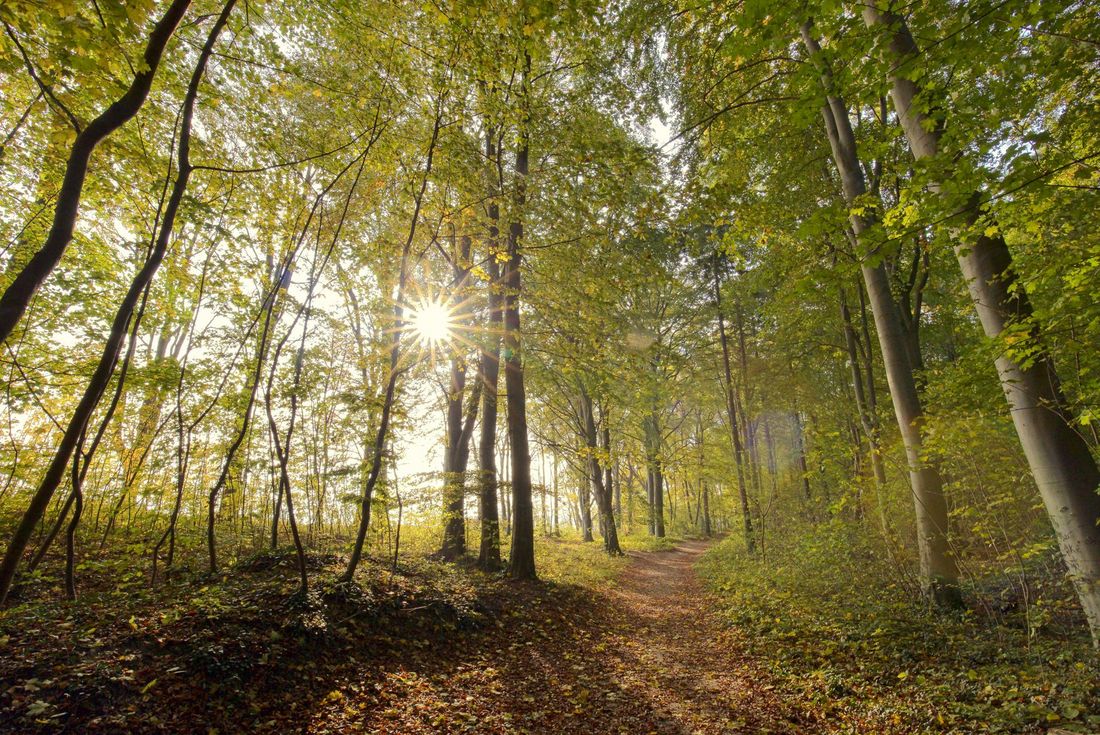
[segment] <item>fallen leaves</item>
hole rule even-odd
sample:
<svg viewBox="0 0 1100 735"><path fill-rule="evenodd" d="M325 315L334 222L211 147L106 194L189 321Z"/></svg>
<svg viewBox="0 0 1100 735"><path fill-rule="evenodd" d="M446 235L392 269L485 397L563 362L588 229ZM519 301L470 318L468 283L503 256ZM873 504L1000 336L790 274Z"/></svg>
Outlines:
<svg viewBox="0 0 1100 735"><path fill-rule="evenodd" d="M256 562L261 579L233 576L186 593L180 606L159 600L112 618L90 610L71 616L61 635L69 653L54 658L40 649L2 670L9 685L4 705L25 731L78 727L82 732L238 732L372 733L410 735L417 733L658 733L809 732L815 719L793 711L775 693L769 676L746 658L715 615L691 569L705 545L693 543L686 552L635 554L616 583L518 585L451 569L365 576L362 588L323 591L320 598L287 603L288 589L277 567ZM61 694L77 679L88 682L75 697ZM59 677L42 678L49 669L59 671ZM34 630L57 630L43 623Z"/></svg>

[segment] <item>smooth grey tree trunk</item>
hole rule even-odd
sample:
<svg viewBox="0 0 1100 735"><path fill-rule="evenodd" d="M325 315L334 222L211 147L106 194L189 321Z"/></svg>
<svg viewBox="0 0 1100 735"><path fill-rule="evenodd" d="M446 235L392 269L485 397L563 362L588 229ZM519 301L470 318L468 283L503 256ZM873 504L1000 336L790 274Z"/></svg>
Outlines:
<svg viewBox="0 0 1100 735"><path fill-rule="evenodd" d="M1026 368L1002 351L994 361L1021 445L1055 531L1061 551L1075 585L1096 646L1100 647L1100 494L1100 472L1084 438L1073 427L1073 417L1063 394L1051 355L1041 345ZM1031 320L1033 311L1024 289L1018 284L1005 238L981 234L971 243L964 232L982 216L979 194L975 191L961 214L966 226L952 228L955 253L985 334L996 340L1012 322ZM920 109L918 84L900 72L902 66L919 56L919 50L903 17L865 5L863 12L864 21L870 28L883 27L889 34L891 98L914 159L930 159L940 154L941 129ZM1031 326L1032 337L1038 342L1038 328Z"/></svg>
<svg viewBox="0 0 1100 735"><path fill-rule="evenodd" d="M905 343L905 338L885 267L862 257L861 268L883 356L888 384L907 458L916 517L921 586L926 599L939 605L953 607L961 605L957 566L948 546L948 513L940 474L922 458L924 416ZM827 98L822 114L834 162L841 181L844 198L850 207L856 207L867 190L847 109L843 101L833 93L831 72L820 58L820 48L807 23L802 26L802 38L811 58L821 64L822 82ZM853 211L849 219L858 244L863 248L868 246L867 233L876 223L873 214L857 214Z"/></svg>

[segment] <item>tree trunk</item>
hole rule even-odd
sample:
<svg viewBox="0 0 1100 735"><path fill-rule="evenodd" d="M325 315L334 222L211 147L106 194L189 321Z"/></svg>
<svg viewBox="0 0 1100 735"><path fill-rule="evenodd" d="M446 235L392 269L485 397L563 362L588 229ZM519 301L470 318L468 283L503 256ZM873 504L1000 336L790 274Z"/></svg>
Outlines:
<svg viewBox="0 0 1100 735"><path fill-rule="evenodd" d="M75 508L73 516L66 530L66 557L64 579L64 585L67 599L73 601L77 597L75 581L75 557L76 535L83 510L83 498L81 461L84 436L82 435L73 454L72 476L73 495L75 499Z"/></svg>
<svg viewBox="0 0 1100 735"><path fill-rule="evenodd" d="M922 459L923 412L887 274L881 262L874 264L864 256L861 268L878 334L896 417L907 455L916 516L921 585L926 599L943 606L958 607L962 604L956 562L949 550L947 505L938 471ZM820 48L810 32L810 24L805 24L802 29L803 40L811 57L821 65L823 86L828 100L822 112L828 139L846 202L854 209L867 190L847 109L842 100L832 92L832 78L828 67L820 58ZM851 227L861 248L869 244L862 240L867 230L875 224L874 215L854 213L850 215Z"/></svg>
<svg viewBox="0 0 1100 735"><path fill-rule="evenodd" d="M985 334L995 340L1013 323L1027 324L1036 349L1030 353L1029 364L1025 367L1002 350L995 361L1000 380L1021 445L1058 538L1059 545L1089 623L1094 645L1100 647L1100 497L1097 493L1100 473L1084 439L1073 427L1074 418L1063 393L1050 353L1040 344L1038 327L1032 322L1033 311L1024 288L1017 281L1010 252L1002 235L980 234L974 242L967 242L963 230L974 225L983 215L978 193L972 195L963 214L966 227L954 228L955 252ZM892 67L890 75L892 101L913 155L917 160L936 157L940 151L940 128L923 113L917 99L921 90L916 83L898 70L918 57L920 52L903 18L892 13L882 13L870 4L864 7L863 16L868 26L888 28Z"/></svg>
<svg viewBox="0 0 1100 735"><path fill-rule="evenodd" d="M0 343L8 338L23 315L37 290L60 261L72 238L91 155L99 143L131 119L145 102L164 51L190 4L190 0L173 0L151 32L144 52L141 70L136 73L127 91L78 133L70 151L61 188L58 194L51 228L43 245L15 277L0 298ZM0 583L0 587L6 595L6 588Z"/></svg>
<svg viewBox="0 0 1100 735"><path fill-rule="evenodd" d="M553 493L553 500L552 511L553 515L552 524L552 532L555 537L560 536L559 519L559 505L558 482L558 456L554 454L554 458L552 471Z"/></svg>
<svg viewBox="0 0 1100 735"><path fill-rule="evenodd" d="M868 442L876 493L876 504L880 525L884 534L889 535L889 530L883 497L886 481L877 416L873 413L868 405L863 382L863 372L860 367L860 359L856 344L856 335L842 287L839 291L840 314L851 371L856 410L859 415L861 425Z"/></svg>
<svg viewBox="0 0 1100 735"><path fill-rule="evenodd" d="M661 467L661 461L659 457L653 465L653 536L660 538L664 538L664 472Z"/></svg>
<svg viewBox="0 0 1100 735"><path fill-rule="evenodd" d="M656 411L645 417L643 426L644 432L647 467L647 491L650 518L649 523L651 536L659 537L665 537L664 508L664 480L660 457L661 445L661 431Z"/></svg>
<svg viewBox="0 0 1100 735"><path fill-rule="evenodd" d="M414 204L406 239L403 244L399 266L397 286L393 302L394 330L391 340L387 382L383 393L380 419L373 443L370 469L360 501L360 517L356 535L346 569L341 578L342 583L350 584L360 561L370 522L370 506L374 490L381 475L384 455L396 392L397 382L400 375L401 340L405 325L403 301L408 278L410 254L418 225L424 196L432 169L435 152L443 122L443 93L436 100L435 118L426 156L425 165L419 188L414 198Z"/></svg>
<svg viewBox="0 0 1100 735"><path fill-rule="evenodd" d="M807 459L805 435L801 413L797 411L794 412L796 449L798 461L799 478L803 493L803 497L807 500L812 499L812 494Z"/></svg>
<svg viewBox="0 0 1100 735"><path fill-rule="evenodd" d="M644 485L646 496L646 505L644 509L646 516L645 521L648 535L655 536L656 526L653 511L653 488L655 485L655 476L652 465L647 462L646 467L646 473L644 481Z"/></svg>
<svg viewBox="0 0 1100 735"><path fill-rule="evenodd" d="M712 535L712 522L710 512L710 491L709 484L705 480L701 480L702 523L704 536L709 537Z"/></svg>
<svg viewBox="0 0 1100 735"><path fill-rule="evenodd" d="M511 518L511 474L512 468L511 464L510 441L508 432L506 430L501 454L501 466L507 469L507 476L504 482L506 488L506 492L498 492L500 508L500 515L503 520L503 534L510 537L512 533Z"/></svg>
<svg viewBox="0 0 1100 735"><path fill-rule="evenodd" d="M497 424L500 345L502 327L501 298L499 291L500 271L496 256L498 208L495 202L489 205L490 226L489 255L487 265L490 281L488 285L489 295L488 346L481 352L479 374L482 384L482 400L479 448L480 480L479 502L481 522L478 566L485 571L494 571L501 568L499 516L497 506L497 469L495 448ZM488 145L489 156L494 155L491 135Z"/></svg>
<svg viewBox="0 0 1100 735"><path fill-rule="evenodd" d="M580 393L582 413L584 425L587 461L600 518L600 527L606 552L613 556L622 555L615 527L609 479L602 470L600 463L597 428L591 398L582 385ZM609 430L605 427L603 432L604 448L609 453ZM602 418L606 421L606 415Z"/></svg>
<svg viewBox="0 0 1100 735"><path fill-rule="evenodd" d="M465 399L467 366L460 344L451 344L452 354L446 418L447 443L444 455L444 535L440 555L443 560L454 561L466 554L465 499L465 475L469 453L469 436L465 431L463 404ZM452 304L465 304L470 271L471 241L470 236L462 236L459 248L452 247L453 269ZM465 314L455 314L456 320L460 326L466 326ZM476 407L476 401L471 399L470 404Z"/></svg>
<svg viewBox="0 0 1100 735"><path fill-rule="evenodd" d="M699 476L699 497L697 501L697 513L700 529L705 537L709 537L712 533L711 521L709 510L709 489L706 477L706 461L705 432L703 421L702 411L697 412L696 433L696 440L698 448Z"/></svg>
<svg viewBox="0 0 1100 735"><path fill-rule="evenodd" d="M531 62L530 56L525 51L521 85L521 103L523 107L515 165L514 200L516 216L509 229L508 258L505 269L504 351L509 433L511 441L512 467L512 538L509 571L514 579L536 579L534 552L534 526L530 466L531 462L528 441L524 378L521 348L520 298L522 289L520 244L524 227L522 220L526 197L526 179L528 172L529 81Z"/></svg>
<svg viewBox="0 0 1100 735"><path fill-rule="evenodd" d="M613 472L612 476L614 488L614 514L617 526L621 528L623 521L622 511L621 484L622 484L620 464L617 459L613 466Z"/></svg>
<svg viewBox="0 0 1100 735"><path fill-rule="evenodd" d="M726 412L734 452L739 498L743 521L743 535L748 553L753 555L756 551L755 537L748 498L744 467L744 452L738 420L735 397L735 388L732 377L730 353L721 302L721 283L719 273L718 255L716 251L712 265L713 269L715 306L717 311L720 343L723 359L723 380L726 396Z"/></svg>
<svg viewBox="0 0 1100 735"><path fill-rule="evenodd" d="M592 475L590 465L586 462L582 473L583 477L577 493L577 504L582 535L582 542L586 543L594 541L591 507L592 503L591 487L595 484L596 480Z"/></svg>
<svg viewBox="0 0 1100 735"><path fill-rule="evenodd" d="M606 423L607 421L606 414L603 414L602 418L604 425L602 432L602 447L606 458L603 465L604 483L605 491L607 495L609 519L614 531L615 522L613 475L610 440L610 430Z"/></svg>
<svg viewBox="0 0 1100 735"><path fill-rule="evenodd" d="M17 568L30 537L46 509L68 466L69 461L112 376L127 329L140 297L158 270L166 252L178 211L187 187L192 168L189 157L191 125L198 88L218 35L224 26L236 0L228 0L206 40L195 67L186 92L181 119L178 146L178 170L159 230L146 260L132 281L114 317L107 341L95 370L73 414L43 478L13 535L0 566L0 605L6 600ZM159 55L178 19L166 25L167 16L157 26L156 33L163 29L164 38L152 61L159 62ZM5 339L22 313L21 309L11 317L6 333L0 326L0 334ZM180 16L188 3L177 0L169 11L173 12L178 5ZM138 107L148 89L147 83L138 100ZM70 220L68 234L71 238L72 224ZM75 219L75 201L71 215Z"/></svg>

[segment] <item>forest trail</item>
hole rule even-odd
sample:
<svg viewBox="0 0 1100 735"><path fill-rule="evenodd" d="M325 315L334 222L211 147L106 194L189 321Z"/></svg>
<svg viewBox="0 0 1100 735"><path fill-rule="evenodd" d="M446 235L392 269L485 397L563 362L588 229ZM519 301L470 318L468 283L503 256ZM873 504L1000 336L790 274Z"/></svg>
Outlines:
<svg viewBox="0 0 1100 735"><path fill-rule="evenodd" d="M373 685L372 703L359 702L343 710L346 715L366 704L366 711L337 723L320 713L310 732L346 732L409 733L413 732L644 733L679 734L808 732L813 726L775 695L767 673L741 654L733 632L722 626L692 567L709 543L691 540L672 551L630 554L634 559L613 587L578 595L553 593L534 602L538 609L523 610L496 635L475 638L446 665L419 670L401 665L383 673Z"/></svg>
<svg viewBox="0 0 1100 735"><path fill-rule="evenodd" d="M93 604L57 626L40 613L21 619L5 650L13 652L0 672L0 732L171 733L434 734L568 733L578 735L701 735L816 732L829 729L823 713L779 687L761 659L749 655L743 631L724 623L719 601L708 596L693 566L711 543L690 540L671 551L634 552L614 580L593 584L519 583L456 571L446 596L412 568L394 576L383 570L358 604L342 606L334 597L313 633L306 633L296 612L287 607L287 566L270 571L274 586L262 584L263 570L235 576L241 586L222 588L204 604L197 597L163 614L153 602L112 618ZM62 717L29 720L21 714L31 708L56 710ZM49 649L26 644L45 630L53 631Z"/></svg>
<svg viewBox="0 0 1100 735"><path fill-rule="evenodd" d="M741 654L732 634L720 621L713 601L707 596L692 566L710 545L709 541L688 541L669 552L633 553L634 562L621 577L619 586L609 591L608 598L620 608L627 628L616 631L617 647L612 656L626 687L651 704L659 719L653 723L653 731L667 733L805 732L803 724L794 722L774 694L765 674Z"/></svg>

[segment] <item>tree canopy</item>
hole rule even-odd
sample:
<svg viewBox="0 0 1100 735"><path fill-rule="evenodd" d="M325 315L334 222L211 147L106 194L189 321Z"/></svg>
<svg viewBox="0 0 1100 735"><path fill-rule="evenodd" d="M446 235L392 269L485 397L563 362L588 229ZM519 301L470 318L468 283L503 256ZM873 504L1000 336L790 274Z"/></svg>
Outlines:
<svg viewBox="0 0 1100 735"><path fill-rule="evenodd" d="M725 538L703 565L722 594L765 598L820 577L838 597L890 590L931 640L947 640L942 616L975 620L986 640L1016 625L1030 644L1083 656L1100 638L1100 344L1100 206L1100 17L1087 2L655 2L651 0L436 0L430 3L328 0L9 0L0 7L0 330L4 396L0 411L0 600L13 611L108 590L118 577L185 594L292 543L295 603L316 610L323 590L354 597L412 558L529 582L556 568L561 537L602 541L609 565L628 550L686 537ZM1056 718L1094 725L1077 703L1098 691L1080 683ZM1005 727L1043 721L1037 710Z"/></svg>

